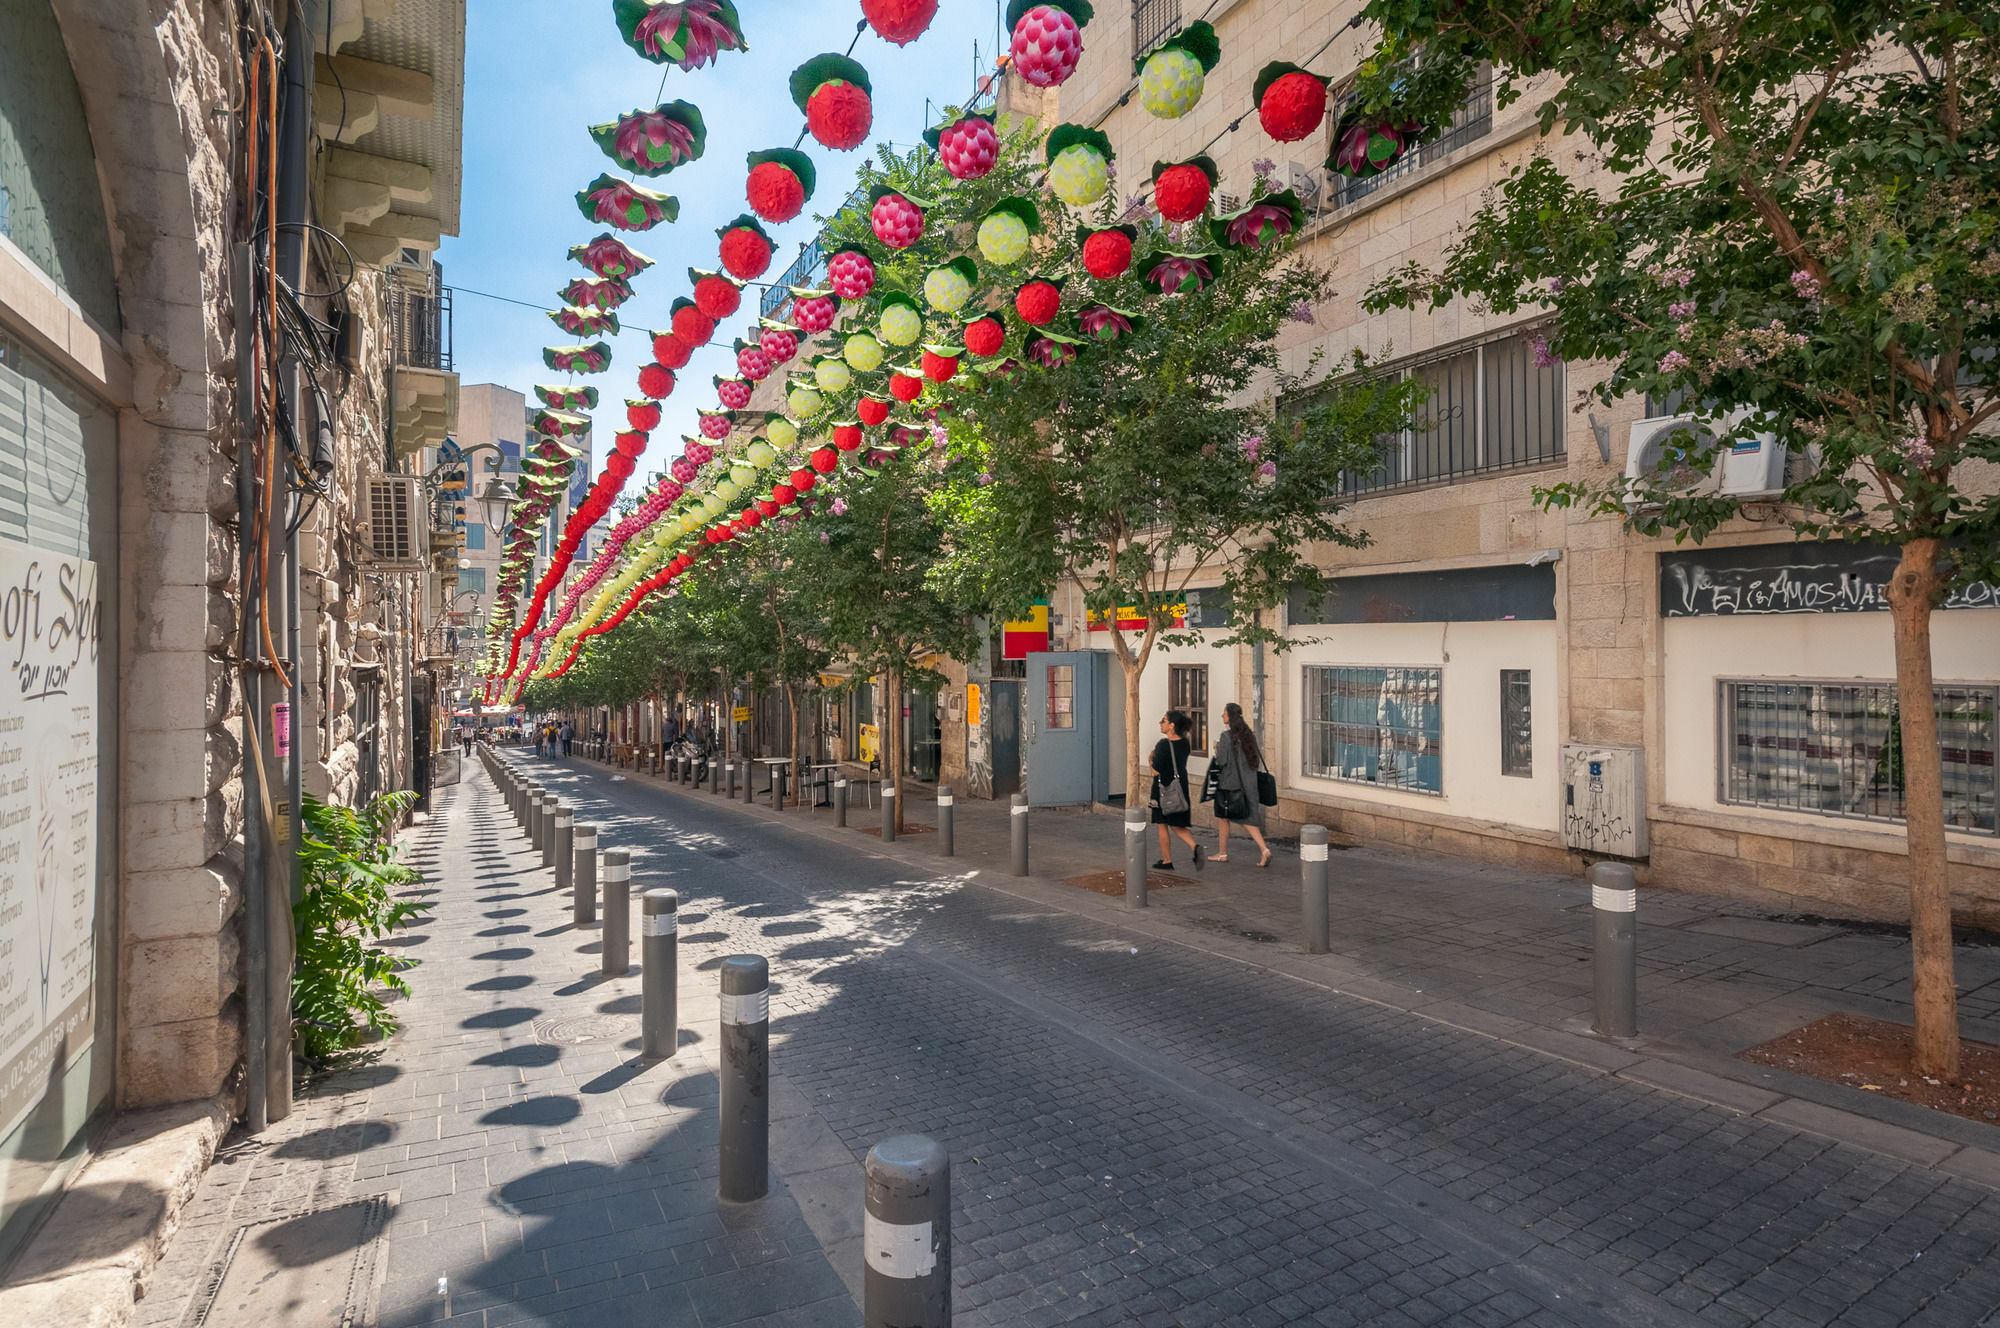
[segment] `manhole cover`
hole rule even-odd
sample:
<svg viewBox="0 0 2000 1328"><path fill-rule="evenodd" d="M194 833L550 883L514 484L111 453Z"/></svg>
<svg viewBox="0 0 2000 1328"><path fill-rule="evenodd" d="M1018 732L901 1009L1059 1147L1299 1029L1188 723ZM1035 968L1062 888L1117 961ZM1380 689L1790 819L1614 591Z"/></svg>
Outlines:
<svg viewBox="0 0 2000 1328"><path fill-rule="evenodd" d="M387 1196L378 1194L350 1204L276 1217L238 1227L183 1321L190 1328L208 1325L285 1324L289 1328L365 1328L375 1322L375 1302L384 1266L376 1255L388 1208Z"/></svg>
<svg viewBox="0 0 2000 1328"><path fill-rule="evenodd" d="M638 1035L641 1030L637 1019L594 1014L534 1020L532 1027L536 1040L546 1045L575 1045L604 1041L623 1041Z"/></svg>

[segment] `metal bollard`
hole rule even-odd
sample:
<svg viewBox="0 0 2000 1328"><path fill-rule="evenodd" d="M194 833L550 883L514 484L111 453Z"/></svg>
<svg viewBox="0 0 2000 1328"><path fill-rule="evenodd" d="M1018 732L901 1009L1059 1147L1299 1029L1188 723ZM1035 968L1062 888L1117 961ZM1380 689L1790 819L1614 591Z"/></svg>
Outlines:
<svg viewBox="0 0 2000 1328"><path fill-rule="evenodd" d="M629 917L630 851L613 849L603 852L603 926L601 932L601 973L610 976L622 975L629 970Z"/></svg>
<svg viewBox="0 0 2000 1328"><path fill-rule="evenodd" d="M532 850L538 854L541 847L543 818L541 808L544 795L537 790L531 790L528 803L528 812L525 829Z"/></svg>
<svg viewBox="0 0 2000 1328"><path fill-rule="evenodd" d="M946 857L955 856L953 833L954 799L952 785L941 785L938 790L937 802L938 830L940 855Z"/></svg>
<svg viewBox="0 0 2000 1328"><path fill-rule="evenodd" d="M599 829L596 824L582 824L573 827L572 915L574 924L580 927L595 921L597 914L597 855L596 846Z"/></svg>
<svg viewBox="0 0 2000 1328"><path fill-rule="evenodd" d="M747 805L754 804L755 797L754 782L755 765L750 760L746 760L741 763L743 776L743 802Z"/></svg>
<svg viewBox="0 0 2000 1328"><path fill-rule="evenodd" d="M864 1322L867 1328L947 1328L951 1321L950 1162L944 1147L928 1137L911 1134L885 1139L871 1149L864 1163Z"/></svg>
<svg viewBox="0 0 2000 1328"><path fill-rule="evenodd" d="M1125 898L1129 908L1148 908L1148 870L1146 834L1149 823L1148 808L1127 806L1124 813L1125 879Z"/></svg>
<svg viewBox="0 0 2000 1328"><path fill-rule="evenodd" d="M1012 794L1010 813L1012 856L1012 875L1029 876L1029 830L1028 819L1029 809L1026 794Z"/></svg>
<svg viewBox="0 0 2000 1328"><path fill-rule="evenodd" d="M836 828L845 828L847 823L847 799L848 781L842 778L835 780L832 792L834 820Z"/></svg>
<svg viewBox="0 0 2000 1328"><path fill-rule="evenodd" d="M731 1202L749 1202L765 1196L768 1182L768 1064L769 976L767 959L754 955L727 956L720 965L722 1068L720 1091L720 1199Z"/></svg>
<svg viewBox="0 0 2000 1328"><path fill-rule="evenodd" d="M1330 920L1328 846L1328 829L1317 825L1305 825L1300 831L1302 947L1306 954L1324 954L1330 951Z"/></svg>
<svg viewBox="0 0 2000 1328"><path fill-rule="evenodd" d="M555 847L554 856L555 880L558 890L568 891L572 888L574 863L573 839L574 835L574 809L567 805L558 805L553 838Z"/></svg>
<svg viewBox="0 0 2000 1328"><path fill-rule="evenodd" d="M736 763L732 761L724 764L727 782L727 798L732 801L737 797L737 776ZM722 788L721 782L717 781L716 791L720 792Z"/></svg>
<svg viewBox="0 0 2000 1328"><path fill-rule="evenodd" d="M546 868L556 868L560 860L558 851L560 844L559 828L563 822L573 817L571 810L558 799L552 799L546 805L546 820L542 840L542 865Z"/></svg>
<svg viewBox="0 0 2000 1328"><path fill-rule="evenodd" d="M1637 987L1636 948L1636 881L1633 867L1622 863L1600 862L1590 868L1594 921L1594 1030L1602 1036L1628 1038L1636 1036Z"/></svg>
<svg viewBox="0 0 2000 1328"><path fill-rule="evenodd" d="M895 816L897 792L895 785L885 782L882 788L882 809L881 838L884 843L896 841L896 828Z"/></svg>
<svg viewBox="0 0 2000 1328"><path fill-rule="evenodd" d="M647 890L642 897L642 1056L651 1059L672 1058L677 1048L677 892L669 888Z"/></svg>

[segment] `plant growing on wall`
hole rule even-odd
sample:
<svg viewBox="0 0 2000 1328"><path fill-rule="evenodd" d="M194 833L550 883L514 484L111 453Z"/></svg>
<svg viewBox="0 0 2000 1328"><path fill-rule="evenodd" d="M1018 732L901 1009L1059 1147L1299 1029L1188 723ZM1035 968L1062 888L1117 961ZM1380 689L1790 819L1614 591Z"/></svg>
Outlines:
<svg viewBox="0 0 2000 1328"><path fill-rule="evenodd" d="M1413 264L1369 293L1372 308L1439 306L1463 295L1500 311L1552 307L1551 354L1610 363L1596 396L1682 396L1705 426L1684 431L1661 473L1640 480L1559 484L1541 492L1544 503L1624 517L1633 531L1701 540L1738 514L1738 501L1706 483L1735 446L1765 436L1789 448L1795 469L1775 510L1800 537L1890 543L1901 555L1888 590L1896 656L1911 900L1917 1073L1952 1080L1959 1070L1946 836L1931 653L1930 616L1953 588L2000 575L2000 403L1993 364L2000 339L1999 5L1993 3L1773 5L1734 0L1695 4L1374 0L1365 11L1387 36L1363 69L1360 94L1400 102L1418 122L1445 123L1487 61L1503 106L1535 75L1555 75L1539 118L1583 137L1602 172L1565 172L1546 152L1513 171L1435 267Z"/></svg>
<svg viewBox="0 0 2000 1328"><path fill-rule="evenodd" d="M400 1026L384 998L387 992L410 994L403 973L419 962L370 944L405 928L432 906L427 902L395 896L424 881L423 875L402 861L393 830L416 798L408 791L384 795L360 811L328 804L305 795L301 852L304 892L296 911L296 959L293 978L293 1010L298 1051L305 1060L319 1064L374 1037L387 1036Z"/></svg>

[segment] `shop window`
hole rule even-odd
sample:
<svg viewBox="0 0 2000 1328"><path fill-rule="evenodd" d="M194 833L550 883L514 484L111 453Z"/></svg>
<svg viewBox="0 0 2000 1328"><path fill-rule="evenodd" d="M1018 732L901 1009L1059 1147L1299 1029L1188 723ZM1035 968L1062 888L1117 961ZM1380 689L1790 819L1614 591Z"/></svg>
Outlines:
<svg viewBox="0 0 2000 1328"><path fill-rule="evenodd" d="M1531 670L1500 670L1501 772L1502 776L1527 778L1532 776Z"/></svg>
<svg viewBox="0 0 2000 1328"><path fill-rule="evenodd" d="M1307 666L1304 670L1305 704L1303 770L1306 775L1442 796L1441 737L1441 669L1421 667Z"/></svg>
<svg viewBox="0 0 2000 1328"><path fill-rule="evenodd" d="M1193 721L1189 736L1192 754L1207 754L1210 749L1208 739L1208 670L1206 665L1171 665L1169 669L1169 706L1186 711Z"/></svg>
<svg viewBox="0 0 2000 1328"><path fill-rule="evenodd" d="M1050 665L1047 672L1047 727L1051 730L1069 730L1075 727L1074 699L1074 665Z"/></svg>
<svg viewBox="0 0 2000 1328"><path fill-rule="evenodd" d="M1904 761L1895 684L1889 681L1821 682L1744 680L1721 683L1721 712L1726 748L1721 757L1719 798L1721 802L1844 818L1900 822L1904 817ZM1996 834L1995 731L2000 688L1989 686L1939 686L1934 688L1946 826L1987 834Z"/></svg>

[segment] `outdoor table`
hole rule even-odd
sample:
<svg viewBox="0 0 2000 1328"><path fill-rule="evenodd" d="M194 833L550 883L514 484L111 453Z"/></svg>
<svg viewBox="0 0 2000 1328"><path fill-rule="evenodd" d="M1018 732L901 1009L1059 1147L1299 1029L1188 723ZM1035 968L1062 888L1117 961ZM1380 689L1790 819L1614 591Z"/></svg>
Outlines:
<svg viewBox="0 0 2000 1328"><path fill-rule="evenodd" d="M837 763L814 763L807 767L808 790L810 794L808 801L809 813L821 805L832 806L832 782L839 767ZM823 792L826 802L819 801Z"/></svg>
<svg viewBox="0 0 2000 1328"><path fill-rule="evenodd" d="M774 810L781 809L784 780L783 771L791 765L790 758L771 757L773 758L756 758L754 763L765 767Z"/></svg>

